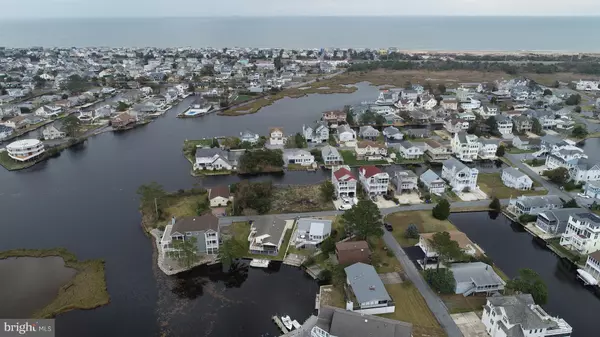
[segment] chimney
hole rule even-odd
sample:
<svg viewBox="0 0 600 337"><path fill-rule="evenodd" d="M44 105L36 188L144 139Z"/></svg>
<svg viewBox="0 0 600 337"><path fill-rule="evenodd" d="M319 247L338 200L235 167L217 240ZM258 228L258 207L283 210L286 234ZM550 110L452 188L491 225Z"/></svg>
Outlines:
<svg viewBox="0 0 600 337"><path fill-rule="evenodd" d="M371 285L370 287L369 285L369 290L375 291L373 290L375 290L375 286Z"/></svg>
<svg viewBox="0 0 600 337"><path fill-rule="evenodd" d="M174 215L172 218L171 224L174 225L176 221L176 219Z"/></svg>

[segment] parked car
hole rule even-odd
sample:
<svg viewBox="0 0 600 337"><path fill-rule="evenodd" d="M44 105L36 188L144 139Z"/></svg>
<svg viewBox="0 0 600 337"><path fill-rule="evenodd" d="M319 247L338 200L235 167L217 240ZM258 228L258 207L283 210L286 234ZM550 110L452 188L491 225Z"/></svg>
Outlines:
<svg viewBox="0 0 600 337"><path fill-rule="evenodd" d="M353 207L349 204L341 204L338 209L341 210L348 210L352 208Z"/></svg>
<svg viewBox="0 0 600 337"><path fill-rule="evenodd" d="M390 232L394 230L393 229L392 225L388 223L384 223L384 228L385 226L386 230Z"/></svg>
<svg viewBox="0 0 600 337"><path fill-rule="evenodd" d="M579 197L587 199L591 197L590 196L583 193L578 193L577 196L579 196Z"/></svg>

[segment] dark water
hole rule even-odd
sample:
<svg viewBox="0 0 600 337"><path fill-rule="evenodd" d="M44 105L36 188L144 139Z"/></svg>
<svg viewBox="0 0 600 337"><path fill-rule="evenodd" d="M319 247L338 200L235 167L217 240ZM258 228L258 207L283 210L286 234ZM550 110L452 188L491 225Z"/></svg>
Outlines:
<svg viewBox="0 0 600 337"><path fill-rule="evenodd" d="M557 315L565 319L574 329L574 337L586 337L597 336L596 322L600 311L600 299L595 296L593 292L585 288L576 278L576 273L570 266L534 240L532 235L528 233L519 225L513 223L502 214L498 214L495 218L485 211L475 213L452 213L449 219L473 241L482 247L488 256L511 278L518 276L518 269L527 268L535 270L543 279L548 287L549 295L548 303L543 306L551 315Z"/></svg>
<svg viewBox="0 0 600 337"><path fill-rule="evenodd" d="M112 18L4 20L0 22L0 45L13 47L56 46L165 47L254 47L321 48L335 47L350 48L382 48L395 47L406 50L507 50L512 51L525 50L586 51L590 52L600 50L600 35L588 33L600 31L600 20L596 17L494 17L490 16L448 17L407 16L403 17L342 17L279 17L164 18ZM191 6L179 9L187 16L207 16L206 6ZM58 16L71 15L88 16L92 13L81 13L68 3L68 7L54 15ZM381 12L406 14L402 4L398 3L395 10ZM265 15L265 10L273 12L274 8L255 8L260 15ZM541 32L533 36L523 37L523 32ZM502 38L489 38L497 36L502 31ZM96 12L102 12L104 8L98 8ZM345 9L337 7L334 12ZM57 3L50 7L56 10ZM328 11L319 13L326 15Z"/></svg>
<svg viewBox="0 0 600 337"><path fill-rule="evenodd" d="M271 331L275 325L263 320L246 320L246 315L273 316L274 307L259 305L263 301L290 296L288 292L312 292L312 296L304 296L285 303L290 313L297 311L296 319L303 321L310 312L303 309L314 306L315 284L304 280L301 272L284 268L267 277L253 276L259 272L249 271L248 287L217 292L228 298L237 298L248 289L248 295L255 303L250 314L242 310L249 305L242 299L225 304L211 292L204 291L204 295L182 304L178 296L172 292L171 280L155 270L152 244L141 230L136 189L142 184L157 180L167 190L190 188L195 185L212 186L240 181L237 176L201 179L189 176L190 164L182 155L181 148L184 140L223 135L237 135L246 128L265 135L271 126L282 126L290 134L300 131L303 123L309 123L319 118L322 111L375 98L379 89L361 84L355 94L312 95L294 100L285 98L255 114L241 117L207 116L195 119L176 119L176 114L188 108L183 104L149 125L119 134L106 133L90 139L80 148L67 150L59 157L19 172L0 171L0 211L3 234L0 240L0 249L65 247L82 259L105 258L108 290L111 296L111 304L94 310L70 312L57 317L62 336L156 336L159 332L159 322L169 322L167 329L177 323L196 330L195 334L180 333L176 336L197 336L198 331L208 331L200 316L211 315L219 309L219 316L213 319L214 328L224 334L208 334L212 336L235 336L240 326L251 336ZM329 175L325 173L290 172L281 177L263 176L255 178L286 184L302 184L319 182ZM206 287L218 289L222 285L209 283ZM179 304L186 309L175 311Z"/></svg>
<svg viewBox="0 0 600 337"><path fill-rule="evenodd" d="M2 285L0 288L0 297L2 300L0 308L0 317L7 318L17 318L30 317L34 312L43 308L55 299L59 289L75 276L76 272L75 269L65 267L63 258L57 257L33 258L26 257L12 258L0 260L0 273L2 281Z"/></svg>

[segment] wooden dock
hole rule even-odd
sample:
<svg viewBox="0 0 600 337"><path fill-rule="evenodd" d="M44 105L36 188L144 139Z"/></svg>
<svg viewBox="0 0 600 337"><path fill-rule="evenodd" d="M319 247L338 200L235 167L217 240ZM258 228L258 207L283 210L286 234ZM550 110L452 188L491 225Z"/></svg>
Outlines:
<svg viewBox="0 0 600 337"><path fill-rule="evenodd" d="M289 331L284 325L279 317L275 315L275 316L272 317L272 319L279 328L284 334L287 334Z"/></svg>

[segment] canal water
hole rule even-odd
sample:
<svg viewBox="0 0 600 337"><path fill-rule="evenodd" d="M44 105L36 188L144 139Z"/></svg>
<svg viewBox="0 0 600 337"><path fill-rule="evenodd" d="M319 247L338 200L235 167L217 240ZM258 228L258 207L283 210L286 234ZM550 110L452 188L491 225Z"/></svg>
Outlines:
<svg viewBox="0 0 600 337"><path fill-rule="evenodd" d="M255 114L237 117L210 115L195 119L176 119L176 115L186 109L191 98L148 125L119 134L105 133L89 139L84 146L66 150L61 155L23 171L11 172L0 170L0 207L2 234L0 249L65 247L82 259L104 259L111 304L94 310L68 312L57 318L61 336L156 336L176 325L186 329L173 335L184 337L212 331L206 336L236 336L241 328L247 336L257 336L267 333L273 334L275 327L268 319L277 312L287 311L299 321L307 318L314 303L315 283L304 278L300 270L284 266L265 276L263 271L250 270L242 288L226 287L225 282L207 278L201 296L183 300L172 285L173 280L155 270L152 243L140 229L139 201L135 191L141 184L156 181L169 190L185 189L197 185L208 187L240 181L237 176L198 178L190 176L190 165L181 152L183 140L206 137L236 135L247 129L266 135L270 126L283 127L287 135L301 131L302 123L311 123L318 119L322 111L341 108L347 104L355 104L377 98L378 88L360 83L354 94L311 95L296 99L283 99ZM320 183L328 173L290 172L281 177L263 176L255 178L285 184ZM273 306L276 299L281 299L285 305L280 307ZM210 322L200 318L206 315L212 317Z"/></svg>
<svg viewBox="0 0 600 337"><path fill-rule="evenodd" d="M60 257L46 257L42 258L24 257L18 258L11 258L0 260L0 273L2 281L2 287L0 287L0 298L2 299L0 307L0 317L5 318L18 318L29 317L35 312L42 309L53 301L56 297L59 288L69 282L76 275L76 269L64 267L64 260Z"/></svg>
<svg viewBox="0 0 600 337"><path fill-rule="evenodd" d="M460 230L467 234L469 238L480 246L499 268L512 278L517 276L519 269L528 268L535 270L542 278L548 286L548 303L543 306L551 315L556 315L565 319L574 329L573 337L587 337L599 335L595 324L600 310L600 299L590 290L584 287L576 278L576 274L569 264L564 262L536 240L518 224L512 222L502 214L483 212L473 213L453 213L450 217L451 222Z"/></svg>

